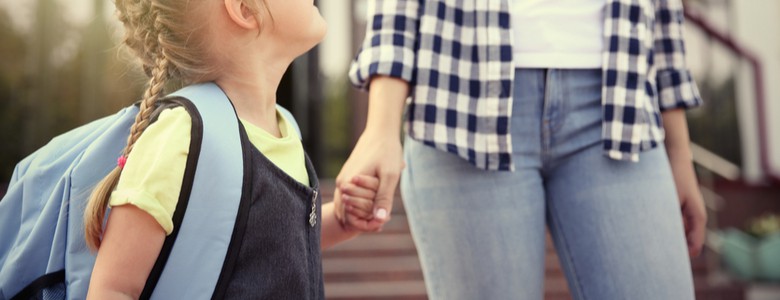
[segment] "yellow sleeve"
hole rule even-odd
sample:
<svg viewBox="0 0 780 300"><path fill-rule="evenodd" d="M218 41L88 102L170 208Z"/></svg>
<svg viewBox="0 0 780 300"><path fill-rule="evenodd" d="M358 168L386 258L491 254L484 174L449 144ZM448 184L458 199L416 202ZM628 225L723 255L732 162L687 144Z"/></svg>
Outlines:
<svg viewBox="0 0 780 300"><path fill-rule="evenodd" d="M109 200L109 206L118 206L132 204L152 215L165 231L166 235L171 233L173 229L172 217L177 204L182 183L190 143L191 125L191 120L189 115L183 107L179 107L162 111L157 121L150 125L142 134L137 141L128 157L116 188Z"/></svg>

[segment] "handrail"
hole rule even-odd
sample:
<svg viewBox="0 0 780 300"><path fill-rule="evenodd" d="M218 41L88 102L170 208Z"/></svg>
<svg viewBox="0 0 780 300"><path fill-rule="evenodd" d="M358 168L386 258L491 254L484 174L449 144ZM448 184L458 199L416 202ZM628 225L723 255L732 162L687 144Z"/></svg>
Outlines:
<svg viewBox="0 0 780 300"><path fill-rule="evenodd" d="M759 135L759 153L762 168L767 177L776 182L780 182L780 175L774 173L769 163L768 135L766 117L764 85L764 78L761 64L757 56L747 49L728 34L720 31L704 17L694 9L687 5L685 5L684 14L687 20L701 30L710 37L722 44L728 49L747 61L750 64L753 71L756 109Z"/></svg>
<svg viewBox="0 0 780 300"><path fill-rule="evenodd" d="M694 163L695 163L724 178L733 181L740 180L741 171L739 167L733 163L702 147L694 143L690 143L690 146Z"/></svg>

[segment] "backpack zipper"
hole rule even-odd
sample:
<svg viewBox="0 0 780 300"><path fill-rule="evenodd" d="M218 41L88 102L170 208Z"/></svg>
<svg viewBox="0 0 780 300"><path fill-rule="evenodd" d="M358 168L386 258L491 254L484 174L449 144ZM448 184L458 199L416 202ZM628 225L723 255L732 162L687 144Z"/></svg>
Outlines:
<svg viewBox="0 0 780 300"><path fill-rule="evenodd" d="M314 190L312 198L312 206L311 211L309 215L309 223L311 227L315 226L317 222L316 207L316 203L318 195L318 191Z"/></svg>

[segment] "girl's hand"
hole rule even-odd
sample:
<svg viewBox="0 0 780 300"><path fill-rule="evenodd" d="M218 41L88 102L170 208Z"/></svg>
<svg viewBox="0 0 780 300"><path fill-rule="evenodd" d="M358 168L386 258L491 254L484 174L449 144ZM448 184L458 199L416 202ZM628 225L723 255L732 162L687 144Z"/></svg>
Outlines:
<svg viewBox="0 0 780 300"><path fill-rule="evenodd" d="M339 189L341 196L342 203L346 211L344 218L347 228L359 231L367 231L363 229L371 228L372 224L377 222L374 218L374 200L379 184L379 178L363 175L359 175L352 178L350 182L343 185ZM381 227L370 231L377 231L381 230ZM389 216L383 221L390 221Z"/></svg>
<svg viewBox="0 0 780 300"><path fill-rule="evenodd" d="M324 204L322 208L322 213L323 217L322 228L321 249L326 249L336 244L356 236L362 231L357 229L367 227L369 223L376 222L373 218L374 203L380 183L378 178L370 176L358 175L339 187L336 192L341 194L341 198L342 204L346 207L345 222L341 222L336 215L336 208L335 201Z"/></svg>
<svg viewBox="0 0 780 300"><path fill-rule="evenodd" d="M354 176L351 181L339 187L343 204L347 213L347 225L354 227L363 223L354 224L352 223L371 221L374 217L373 215L374 201L379 184L379 179L375 177L363 175Z"/></svg>
<svg viewBox="0 0 780 300"><path fill-rule="evenodd" d="M395 190L397 186L403 166L402 149L399 138L394 135L384 135L369 138L365 132L361 137L351 155L337 178L337 189L333 198L338 208L338 204L352 204L344 207L345 215L338 215L341 211L336 211L339 218L349 229L366 232L377 232L389 220L392 208ZM354 181L346 181L345 178L358 179L361 183L369 178L376 185L374 198L360 197L371 201L364 201L356 200L354 196L359 196L354 193L344 193L355 186Z"/></svg>

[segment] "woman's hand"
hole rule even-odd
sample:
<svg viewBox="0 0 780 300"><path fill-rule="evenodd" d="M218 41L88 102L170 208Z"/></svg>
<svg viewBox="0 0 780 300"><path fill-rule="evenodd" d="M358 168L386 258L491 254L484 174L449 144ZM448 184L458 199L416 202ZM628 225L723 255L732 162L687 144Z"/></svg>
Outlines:
<svg viewBox="0 0 780 300"><path fill-rule="evenodd" d="M706 210L693 167L687 123L683 109L675 109L663 112L663 121L666 134L665 146L670 163L678 196L680 202L688 247L689 254L692 258L700 254L705 240L707 219Z"/></svg>
<svg viewBox="0 0 780 300"><path fill-rule="evenodd" d="M707 218L705 205L698 184L691 160L690 151L678 150L667 151L669 158L673 174L678 196L680 202L687 241L689 254L692 258L698 256L701 252L706 234L706 230Z"/></svg>
<svg viewBox="0 0 780 300"><path fill-rule="evenodd" d="M344 165L336 180L337 188L334 194L334 201L337 208L337 217L344 222L348 228L361 231L377 231L389 220L392 209L394 194L404 165L402 157L402 148L397 134L388 136L382 134L378 135L366 132L361 137L349 158ZM367 175L379 178L379 184L373 206L373 215L364 218L360 218L353 214L345 214L345 197L351 197L349 187L353 178L361 178L356 175Z"/></svg>
<svg viewBox="0 0 780 300"><path fill-rule="evenodd" d="M334 196L337 218L350 229L362 231L378 231L390 218L395 191L404 165L400 140L400 131L404 104L409 92L409 84L401 79L381 76L376 76L371 81L369 95L369 106L366 127L351 154L336 179L337 186ZM365 175L379 178L379 185L374 203L373 214L372 218L358 218L344 213L345 208L342 197L342 190L356 175Z"/></svg>

